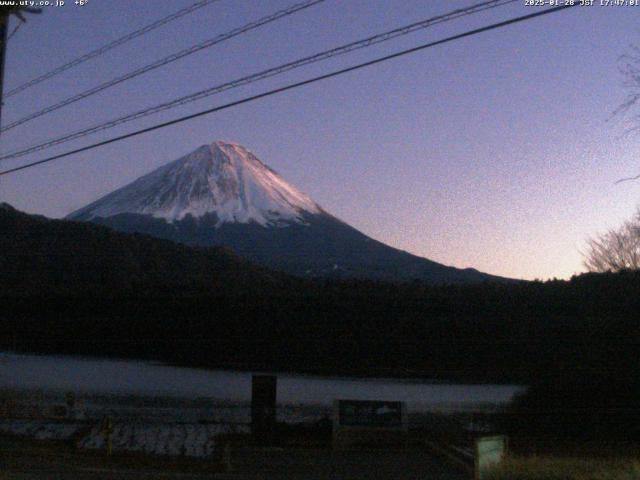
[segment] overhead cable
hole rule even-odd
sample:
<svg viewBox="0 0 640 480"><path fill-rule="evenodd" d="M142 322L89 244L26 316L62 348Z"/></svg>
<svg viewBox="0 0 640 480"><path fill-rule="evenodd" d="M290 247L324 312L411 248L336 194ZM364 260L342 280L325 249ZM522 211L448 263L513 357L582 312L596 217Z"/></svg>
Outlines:
<svg viewBox="0 0 640 480"><path fill-rule="evenodd" d="M130 33L77 58L66 63L48 72L22 84L8 91L4 96L5 99L53 77L63 72L79 65L89 60L97 57L113 49L162 26L219 0L201 0L189 6L154 22L142 28Z"/></svg>
<svg viewBox="0 0 640 480"><path fill-rule="evenodd" d="M380 43L464 16L470 15L518 1L519 0L490 0L444 14L433 17L324 51L256 73L217 85L212 87L125 115L109 121L69 133L57 138L49 140L0 156L0 161L19 157L64 143L163 111L193 102L216 94L290 71L298 68Z"/></svg>
<svg viewBox="0 0 640 480"><path fill-rule="evenodd" d="M580 5L578 4L567 4L560 6L538 11L533 13L486 26L398 52L352 66L281 87L219 106L145 128L63 153L34 162L0 172L0 176L13 173L40 165L116 142L203 116L287 91L377 64L436 46L514 24L530 20L534 18L559 12Z"/></svg>

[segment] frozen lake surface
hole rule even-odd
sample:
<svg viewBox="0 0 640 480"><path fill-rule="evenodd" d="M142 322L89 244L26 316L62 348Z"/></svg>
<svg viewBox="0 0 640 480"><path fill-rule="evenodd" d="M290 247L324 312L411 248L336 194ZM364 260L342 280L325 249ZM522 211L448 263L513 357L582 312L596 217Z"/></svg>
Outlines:
<svg viewBox="0 0 640 480"><path fill-rule="evenodd" d="M2 352L0 356L0 388L12 390L34 390L54 392L72 392L80 394L172 397L178 399L204 398L228 403L245 403L250 401L251 389L251 372L246 372L175 367L140 361L61 356L47 356ZM501 404L510 401L523 387L511 385L474 385L431 383L420 380L394 379L369 379L310 376L291 374L278 374L277 398L279 404L303 404L330 405L334 399L361 399L406 401L410 410L429 410L447 405L464 409L478 405Z"/></svg>

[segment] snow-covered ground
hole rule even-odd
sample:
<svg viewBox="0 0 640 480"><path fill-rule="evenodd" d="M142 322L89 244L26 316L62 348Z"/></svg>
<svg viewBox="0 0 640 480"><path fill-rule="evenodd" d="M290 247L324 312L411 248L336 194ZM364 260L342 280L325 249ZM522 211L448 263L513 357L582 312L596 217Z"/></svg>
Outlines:
<svg viewBox="0 0 640 480"><path fill-rule="evenodd" d="M45 421L25 420L0 420L0 431L17 435L26 436L40 440L68 440L80 432L83 427L83 424L67 424L53 423Z"/></svg>
<svg viewBox="0 0 640 480"><path fill-rule="evenodd" d="M176 425L154 424L116 423L113 425L112 442L113 450L139 452L161 455L202 457L211 456L216 446L216 439L220 434L239 433L249 433L248 426L181 424ZM96 449L105 449L105 437L99 426L94 426L89 433L78 442L79 448Z"/></svg>
<svg viewBox="0 0 640 480"><path fill-rule="evenodd" d="M201 457L211 456L214 451L219 435L235 433L250 433L247 425L155 424L129 422L117 422L113 424L112 439L113 452L123 451L136 452L158 455ZM40 440L73 440L80 449L106 449L106 438L100 424L75 423L63 424L32 420L0 420L0 431L17 435L26 436Z"/></svg>

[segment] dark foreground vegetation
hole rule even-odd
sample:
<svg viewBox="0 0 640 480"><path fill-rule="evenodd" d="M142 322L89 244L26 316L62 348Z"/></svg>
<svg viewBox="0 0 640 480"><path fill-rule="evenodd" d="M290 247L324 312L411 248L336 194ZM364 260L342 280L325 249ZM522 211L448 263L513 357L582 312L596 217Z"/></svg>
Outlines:
<svg viewBox="0 0 640 480"><path fill-rule="evenodd" d="M633 459L605 459L555 458L533 457L531 458L511 458L496 467L485 477L489 480L636 480L640 479L640 463Z"/></svg>
<svg viewBox="0 0 640 480"><path fill-rule="evenodd" d="M588 422L592 434L639 434L640 272L585 274L567 281L530 282L457 286L431 286L418 282L398 284L336 278L305 280L255 267L223 249L193 248L144 236L123 234L96 225L35 218L2 205L0 209L0 348L35 352L96 355L152 359L183 365L367 375L401 375L470 382L516 382L533 386L514 406L520 427L546 432L581 435L587 431L581 425Z"/></svg>

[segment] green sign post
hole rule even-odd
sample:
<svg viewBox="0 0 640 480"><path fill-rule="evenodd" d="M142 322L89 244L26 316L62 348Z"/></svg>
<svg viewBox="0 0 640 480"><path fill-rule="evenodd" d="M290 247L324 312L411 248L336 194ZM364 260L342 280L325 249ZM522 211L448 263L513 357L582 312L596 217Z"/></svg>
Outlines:
<svg viewBox="0 0 640 480"><path fill-rule="evenodd" d="M493 465L498 464L503 460L507 453L508 445L508 437L501 435L496 436L478 437L475 442L475 480L485 480L488 469Z"/></svg>

